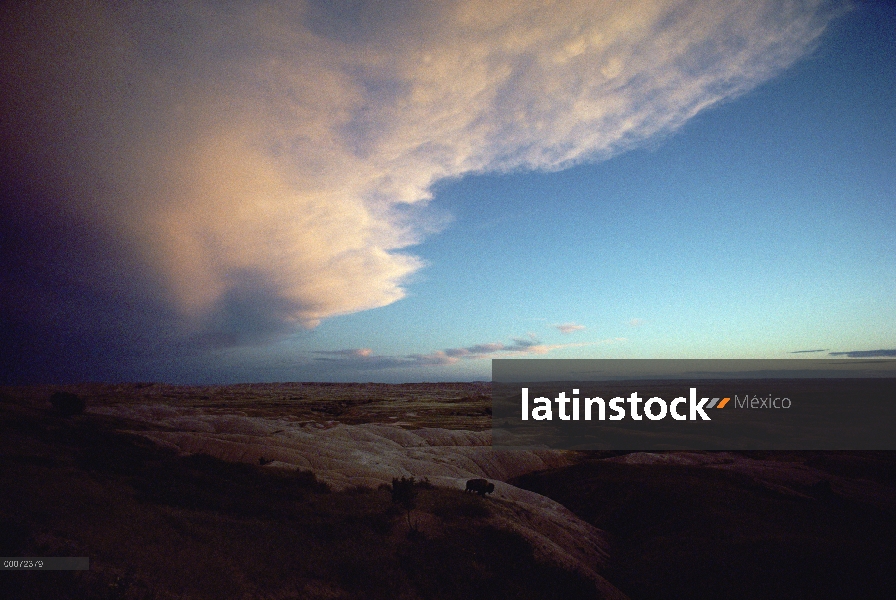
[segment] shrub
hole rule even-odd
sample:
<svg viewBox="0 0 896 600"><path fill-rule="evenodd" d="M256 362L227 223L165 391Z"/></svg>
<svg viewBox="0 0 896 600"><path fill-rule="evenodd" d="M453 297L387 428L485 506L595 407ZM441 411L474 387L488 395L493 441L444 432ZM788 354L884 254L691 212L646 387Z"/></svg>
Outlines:
<svg viewBox="0 0 896 600"><path fill-rule="evenodd" d="M332 490L327 482L319 481L313 471L297 469L295 478L299 483L299 487L318 493L328 493Z"/></svg>
<svg viewBox="0 0 896 600"><path fill-rule="evenodd" d="M411 524L410 517L410 511L414 509L416 505L416 496L415 481L414 477L407 478L402 476L401 479L393 478L391 493L393 503L399 505L405 509L408 524L410 531L416 528Z"/></svg>

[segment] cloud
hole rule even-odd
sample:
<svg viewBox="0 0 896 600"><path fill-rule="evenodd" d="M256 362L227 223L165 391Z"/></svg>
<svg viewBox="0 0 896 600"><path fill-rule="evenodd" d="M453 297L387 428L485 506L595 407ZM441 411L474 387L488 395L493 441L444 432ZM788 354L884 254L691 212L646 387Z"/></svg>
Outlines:
<svg viewBox="0 0 896 600"><path fill-rule="evenodd" d="M455 357L447 356L443 351L438 351L428 354L415 354L400 356L379 355L365 349L363 352L353 349L341 350L315 353L326 355L317 357L316 360L325 362L333 367L357 370L373 370L441 366L456 363L459 359Z"/></svg>
<svg viewBox="0 0 896 600"><path fill-rule="evenodd" d="M633 327L638 327L642 326L645 322L643 319L637 318L633 318L629 321L629 325Z"/></svg>
<svg viewBox="0 0 896 600"><path fill-rule="evenodd" d="M794 351L790 352L791 354L804 353L815 353L826 352L829 350L827 349L816 349L812 350L806 350Z"/></svg>
<svg viewBox="0 0 896 600"><path fill-rule="evenodd" d="M567 334L585 329L585 325L583 325L570 322L568 323L559 324L551 326L557 329L563 334Z"/></svg>
<svg viewBox="0 0 896 600"><path fill-rule="evenodd" d="M882 357L896 357L896 349L881 349L879 350L857 351L835 352L830 352L830 356L845 356L849 358L859 358Z"/></svg>
<svg viewBox="0 0 896 600"><path fill-rule="evenodd" d="M314 353L328 356L364 358L373 356L373 351L368 348L364 348L360 349L348 349L329 351L317 351Z"/></svg>
<svg viewBox="0 0 896 600"><path fill-rule="evenodd" d="M443 349L426 354L413 354L402 356L377 355L371 349L350 349L314 352L319 356L316 360L339 364L346 367L366 369L381 369L442 366L454 364L462 360L472 360L501 357L517 357L525 355L543 355L559 349L590 345L585 343L571 344L557 344L551 345L543 344L533 337L527 338L515 338L508 344L498 342L477 344L467 347ZM613 340L604 340L597 343L611 343L624 339L617 338Z"/></svg>
<svg viewBox="0 0 896 600"><path fill-rule="evenodd" d="M99 240L107 246L95 251L120 266L107 270L101 260L65 274L78 289L139 291L153 308L142 317L148 330L162 311L169 326L200 346L259 344L335 316L387 305L405 297L408 277L426 264L408 250L444 222L425 209L434 182L468 173L561 169L577 163L603 159L673 131L703 109L748 91L778 73L811 49L833 14L821 1L689 0L646 3L571 2L551 7L529 2L459 1L421 4L364 2L344 15L320 2L260 2L225 6L214 2L113 3L86 0L15 6L4 11L0 56L4 213L19 214L11 233L27 235L27 223L38 222L45 232L77 222L70 256ZM14 258L6 289L56 287L55 281L30 284L29 275L42 275L48 251ZM47 323L61 312L83 313L70 305L47 309ZM99 302L85 308L108 321L107 304ZM59 287L54 301L64 306L71 297ZM9 292L2 302L16 304L16 295Z"/></svg>
<svg viewBox="0 0 896 600"><path fill-rule="evenodd" d="M544 347L533 335L527 338L514 338L510 344L497 342L478 344L467 347L445 349L428 356L436 357L441 356L451 359L476 359L495 354L508 355L534 353L544 353ZM563 346L555 346L551 348L558 348Z"/></svg>

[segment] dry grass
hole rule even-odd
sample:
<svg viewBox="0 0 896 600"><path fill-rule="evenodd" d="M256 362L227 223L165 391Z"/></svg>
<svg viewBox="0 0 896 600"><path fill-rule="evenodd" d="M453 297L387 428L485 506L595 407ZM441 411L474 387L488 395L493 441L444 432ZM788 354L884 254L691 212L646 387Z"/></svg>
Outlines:
<svg viewBox="0 0 896 600"><path fill-rule="evenodd" d="M88 407L124 404L159 404L187 408L197 408L208 414L243 414L250 417L269 417L286 418L300 423L334 421L346 424L375 423L399 424L408 428L429 427L481 431L491 428L491 406L490 383L471 383L359 384L301 383L250 384L220 386L183 386L149 383L125 384L86 384L62 386L36 386L0 388L0 394L17 402L44 407L53 392L60 391L76 394L87 399Z"/></svg>

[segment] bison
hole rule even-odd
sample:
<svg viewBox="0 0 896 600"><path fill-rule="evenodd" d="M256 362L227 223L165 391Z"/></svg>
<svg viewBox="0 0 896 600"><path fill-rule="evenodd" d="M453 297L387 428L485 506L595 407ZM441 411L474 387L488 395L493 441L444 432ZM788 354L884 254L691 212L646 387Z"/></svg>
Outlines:
<svg viewBox="0 0 896 600"><path fill-rule="evenodd" d="M491 483L484 479L472 479L467 481L465 492L473 492L477 493L481 496L483 496L494 491L495 487L493 483Z"/></svg>

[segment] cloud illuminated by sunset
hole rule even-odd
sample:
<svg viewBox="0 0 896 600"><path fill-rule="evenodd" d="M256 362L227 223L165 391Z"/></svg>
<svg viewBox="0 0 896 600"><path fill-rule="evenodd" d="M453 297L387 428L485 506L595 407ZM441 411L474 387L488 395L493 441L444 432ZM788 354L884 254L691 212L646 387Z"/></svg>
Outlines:
<svg viewBox="0 0 896 600"><path fill-rule="evenodd" d="M53 174L41 182L72 211L126 243L159 279L165 297L198 330L221 330L221 344L272 337L298 326L309 328L330 317L388 305L405 296L408 277L426 264L410 250L435 226L412 217L405 207L428 202L434 182L467 174L527 169L558 170L580 162L606 158L678 128L701 110L754 88L808 52L830 18L817 1L690 1L645 3L571 2L548 6L530 2L431 2L401 13L370 8L363 16L378 22L349 36L319 4L284 2L250 3L221 8L216 3L188 2L158 4L50 3L12 13L5 29L4 75L17 89L4 99L2 108L16 126L3 134L15 142L22 170ZM564 334L582 326L557 325Z"/></svg>
<svg viewBox="0 0 896 600"><path fill-rule="evenodd" d="M586 329L585 325L582 325L570 322L571 323L565 323L552 326L557 329L564 334L568 334Z"/></svg>

